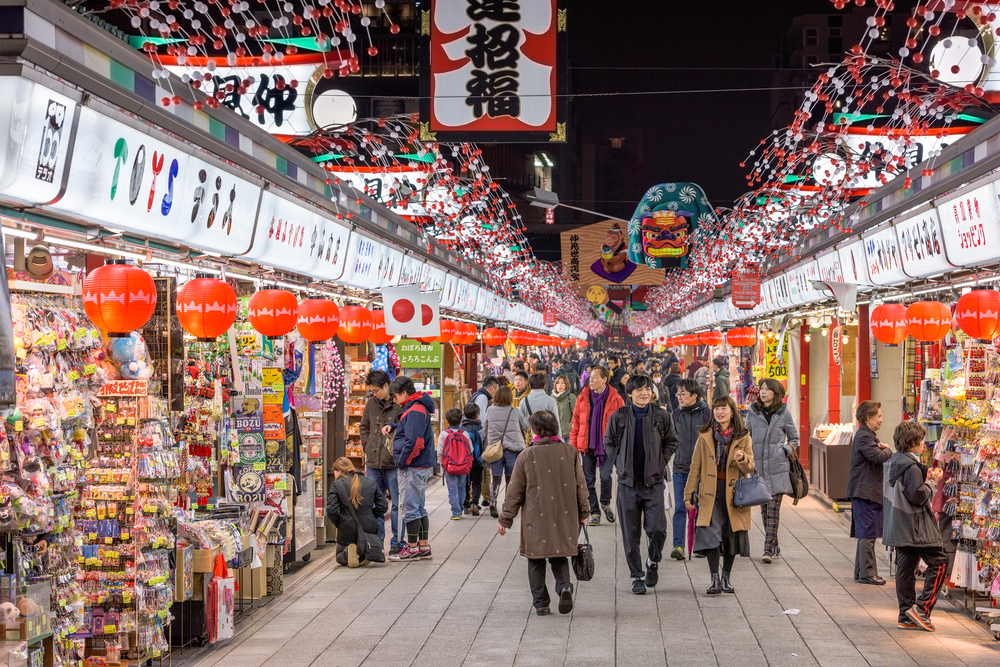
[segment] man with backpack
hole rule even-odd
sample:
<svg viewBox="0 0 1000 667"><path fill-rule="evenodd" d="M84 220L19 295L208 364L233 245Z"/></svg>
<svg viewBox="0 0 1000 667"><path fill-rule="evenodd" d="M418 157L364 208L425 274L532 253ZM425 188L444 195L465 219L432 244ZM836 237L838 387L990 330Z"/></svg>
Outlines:
<svg viewBox="0 0 1000 667"><path fill-rule="evenodd" d="M451 520L459 520L463 512L465 501L464 495L468 476L471 472L474 460L473 447L465 430L461 428L463 412L454 407L444 413L449 427L440 433L437 444L438 456L444 472L444 480L448 490L449 500L452 512Z"/></svg>
<svg viewBox="0 0 1000 667"><path fill-rule="evenodd" d="M481 387L472 395L470 402L478 407L478 411L476 419L480 419L486 412L500 386L501 381L505 380L504 376L499 377L489 376L484 379ZM480 492L476 494L477 499L481 494L483 498L483 507L489 506L491 497L490 492L490 468L486 464L480 472L481 481ZM478 507L476 514L478 516Z"/></svg>
<svg viewBox="0 0 1000 667"><path fill-rule="evenodd" d="M678 443L673 462L672 480L675 506L672 519L673 539L673 548L670 556L677 560L685 560L684 550L687 521L687 511L684 499L684 491L690 470L691 461L698 438L700 429L712 420L712 410L706 402L700 385L694 379L683 379L678 383L676 396L679 407L673 411L672 418Z"/></svg>
<svg viewBox="0 0 1000 667"><path fill-rule="evenodd" d="M484 435L478 406L470 401L463 410L463 420L461 425L472 445L473 451L473 462L470 474L467 478L465 497L465 507L464 512L473 516L480 516L479 502L483 485L483 472L487 467L481 458L484 446Z"/></svg>
<svg viewBox="0 0 1000 667"><path fill-rule="evenodd" d="M526 419L530 419L531 415L536 412L549 411L555 415L557 423L559 422L558 415L558 406L553 398L545 392L546 376L541 373L535 373L530 376L528 386L530 391L521 399L519 409Z"/></svg>

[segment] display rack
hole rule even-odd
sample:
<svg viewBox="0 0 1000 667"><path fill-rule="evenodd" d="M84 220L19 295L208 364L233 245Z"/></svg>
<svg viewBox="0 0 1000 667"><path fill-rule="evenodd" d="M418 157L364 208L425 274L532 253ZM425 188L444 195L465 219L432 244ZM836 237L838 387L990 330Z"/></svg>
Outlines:
<svg viewBox="0 0 1000 667"><path fill-rule="evenodd" d="M360 425L368 395L366 377L371 367L370 361L366 357L354 357L345 355L345 368L349 368L350 386L350 393L345 410L346 455L358 469L363 470L365 465L364 450L364 444L361 439ZM351 348L359 354L366 348Z"/></svg>

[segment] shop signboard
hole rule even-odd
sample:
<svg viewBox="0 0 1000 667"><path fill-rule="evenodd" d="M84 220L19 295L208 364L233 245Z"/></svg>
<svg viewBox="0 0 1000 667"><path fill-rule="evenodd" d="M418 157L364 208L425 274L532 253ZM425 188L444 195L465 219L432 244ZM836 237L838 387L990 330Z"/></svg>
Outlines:
<svg viewBox="0 0 1000 667"><path fill-rule="evenodd" d="M416 340L408 339L403 339L396 345L401 367L405 369L410 368L420 369L439 368L442 364L442 345L438 341L426 344Z"/></svg>
<svg viewBox="0 0 1000 667"><path fill-rule="evenodd" d="M878 130L870 132L860 126L852 129L836 140L838 144L837 152L823 153L813 160L812 177L819 185L836 186L852 189L874 189L880 187L907 169L914 167L957 140L957 136L939 136L935 133L924 136L910 132L904 137L890 137ZM849 154L854 165L850 182L846 182L846 158ZM863 164L872 166L864 169L858 167ZM896 158L902 158L903 162L897 165Z"/></svg>
<svg viewBox="0 0 1000 667"><path fill-rule="evenodd" d="M455 305L458 298L459 278L453 274L449 273L445 275L445 277L442 288L442 293L440 299L441 306L450 308Z"/></svg>
<svg viewBox="0 0 1000 667"><path fill-rule="evenodd" d="M384 167L356 167L351 171L335 171L330 173L336 178L350 185L358 192L391 209L399 215L409 218L426 218L432 215L458 215L463 211L453 186L436 185L421 171L404 167L400 168Z"/></svg>
<svg viewBox="0 0 1000 667"><path fill-rule="evenodd" d="M864 242L862 238L839 247L840 265L845 283L869 286L873 284L869 278L866 258L864 250Z"/></svg>
<svg viewBox="0 0 1000 667"><path fill-rule="evenodd" d="M904 272L911 277L923 277L932 276L949 271L955 268L948 260L945 252L943 236L937 210L930 209L894 222Z"/></svg>
<svg viewBox="0 0 1000 667"><path fill-rule="evenodd" d="M484 317L488 315L491 304L491 296L488 290L484 288L477 287L476 302L473 310L473 314Z"/></svg>
<svg viewBox="0 0 1000 667"><path fill-rule="evenodd" d="M557 95L566 84L559 53L565 43L565 14L560 12L557 0L505 0L501 1L436 0L428 7L422 49L424 54L421 120L430 133L439 133L438 140L549 141L565 117L566 105Z"/></svg>
<svg viewBox="0 0 1000 667"><path fill-rule="evenodd" d="M871 282L877 285L886 286L904 284L908 278L903 269L902 259L896 232L891 225L887 225L878 231L863 238L866 264Z"/></svg>
<svg viewBox="0 0 1000 667"><path fill-rule="evenodd" d="M263 265L310 275L320 280L339 280L344 273L350 230L304 203L297 203L269 189L262 196L253 246L246 258L259 262Z"/></svg>
<svg viewBox="0 0 1000 667"><path fill-rule="evenodd" d="M420 280L422 291L439 291L443 290L445 284L446 272L429 263L424 263ZM444 300L442 296L442 306Z"/></svg>
<svg viewBox="0 0 1000 667"><path fill-rule="evenodd" d="M4 139L0 152L0 193L23 202L34 203L46 203L58 198L66 166L72 123L78 108L74 100L21 77L0 77L0 98L7 100L0 109L0 131Z"/></svg>
<svg viewBox="0 0 1000 667"><path fill-rule="evenodd" d="M367 289L379 289L384 287L397 285L399 269L403 259L403 252L372 239L355 231L351 236L344 273L339 282L355 287Z"/></svg>
<svg viewBox="0 0 1000 667"><path fill-rule="evenodd" d="M0 284L0 409L15 408L17 399L16 384L15 348L12 311L6 272ZM0 262L6 267L5 256L5 245L2 233L0 233Z"/></svg>
<svg viewBox="0 0 1000 667"><path fill-rule="evenodd" d="M665 277L665 271L661 269L652 269L629 259L629 237L627 224L616 220L607 220L560 233L562 260L569 281L583 287L598 285L624 285L631 294L631 285L662 285Z"/></svg>
<svg viewBox="0 0 1000 667"><path fill-rule="evenodd" d="M941 202L936 207L939 213L946 255L949 262L957 266L970 267L1000 259L1000 212L993 182L981 186L965 188L951 198Z"/></svg>
<svg viewBox="0 0 1000 667"><path fill-rule="evenodd" d="M404 255L401 263L401 267L398 273L398 280L397 284L400 286L410 285L420 283L424 270L426 260L408 253Z"/></svg>
<svg viewBox="0 0 1000 667"><path fill-rule="evenodd" d="M819 279L823 281L838 282L844 282L840 261L840 254L835 250L822 255L817 259L819 275Z"/></svg>
<svg viewBox="0 0 1000 667"><path fill-rule="evenodd" d="M551 306L545 306L543 313L543 324L547 327L554 327L558 322L556 314L554 310Z"/></svg>
<svg viewBox="0 0 1000 667"><path fill-rule="evenodd" d="M751 264L746 266L741 270L734 272L732 276L732 301L734 306L741 309L751 309L757 306L761 300L761 279L759 265Z"/></svg>
<svg viewBox="0 0 1000 667"><path fill-rule="evenodd" d="M793 305L800 305L805 303L805 296L800 289L800 283L799 276L802 272L802 268L796 267L782 275L788 284L789 297Z"/></svg>
<svg viewBox="0 0 1000 667"><path fill-rule="evenodd" d="M788 337L783 335L784 343L780 355L778 351L778 337L771 335L766 337L765 346L765 377L781 381L787 379L788 373L787 369L788 349Z"/></svg>
<svg viewBox="0 0 1000 667"><path fill-rule="evenodd" d="M783 274L776 277L772 282L772 289L774 294L775 304L778 309L788 308L793 304L786 275Z"/></svg>

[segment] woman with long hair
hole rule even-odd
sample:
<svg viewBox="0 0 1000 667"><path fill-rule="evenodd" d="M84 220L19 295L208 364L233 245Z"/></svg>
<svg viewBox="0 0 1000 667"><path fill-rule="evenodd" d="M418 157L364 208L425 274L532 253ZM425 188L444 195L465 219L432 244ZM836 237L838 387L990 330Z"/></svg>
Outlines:
<svg viewBox="0 0 1000 667"><path fill-rule="evenodd" d="M331 485L327 500L327 511L329 519L337 528L337 536L336 559L339 564L354 568L369 563L359 559L357 547L359 523L362 532L376 534L379 523L383 522L389 505L386 499L373 480L368 479L347 457L340 457L333 462L334 481ZM358 522L356 524L347 503L354 507Z"/></svg>
<svg viewBox="0 0 1000 667"><path fill-rule="evenodd" d="M572 428L572 419L577 397L571 390L571 384L568 377L564 375L560 375L555 377L553 388L552 398L555 400L558 411L557 415L561 429L561 437L563 441L569 442L569 438Z"/></svg>
<svg viewBox="0 0 1000 667"><path fill-rule="evenodd" d="M518 408L513 405L513 394L508 387L502 386L497 391L483 419L484 445L488 446L502 439L503 453L502 458L490 464L492 480L491 485L491 502L490 507L491 517L499 518L498 495L501 482L506 479L508 487L518 455L525 449L525 439L524 432L530 428L528 420Z"/></svg>
<svg viewBox="0 0 1000 667"><path fill-rule="evenodd" d="M751 437L745 426L733 399L727 396L713 399L713 418L699 432L685 489L685 503L688 509L698 511L697 524L693 550L706 556L713 581L706 594L736 593L731 584L731 572L736 556L749 557L749 530L751 526L750 508L738 508L733 505L734 484L737 479L754 471L754 458ZM721 576L719 569L720 555L723 561Z"/></svg>
<svg viewBox="0 0 1000 667"><path fill-rule="evenodd" d="M771 378L763 378L759 384L759 398L748 410L746 425L751 435L755 464L759 473L765 480L772 494L772 500L761 507L762 518L765 529L765 541L762 562L770 563L781 554L777 536L780 518L780 510L783 496L793 492L790 476L790 459L794 456L799 444L799 435L791 414L784 402L785 391L780 382Z"/></svg>

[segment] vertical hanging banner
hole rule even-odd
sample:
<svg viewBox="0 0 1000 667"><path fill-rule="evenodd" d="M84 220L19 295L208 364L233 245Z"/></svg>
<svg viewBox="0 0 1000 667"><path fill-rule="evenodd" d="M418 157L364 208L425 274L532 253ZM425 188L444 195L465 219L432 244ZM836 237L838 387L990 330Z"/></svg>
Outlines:
<svg viewBox="0 0 1000 667"><path fill-rule="evenodd" d="M761 300L761 277L758 265L747 265L740 271L734 271L731 277L732 289L732 302L735 307L741 309L752 309L757 307Z"/></svg>
<svg viewBox="0 0 1000 667"><path fill-rule="evenodd" d="M422 11L421 22L422 50L421 139L425 141L447 141L566 142L567 97L566 42L567 11L564 0L431 0L429 11Z"/></svg>
<svg viewBox="0 0 1000 667"><path fill-rule="evenodd" d="M557 316L554 310L551 306L545 306L543 313L543 322L544 326L549 327L554 327L558 322Z"/></svg>

